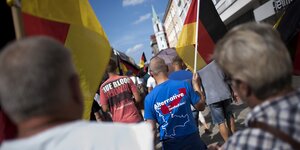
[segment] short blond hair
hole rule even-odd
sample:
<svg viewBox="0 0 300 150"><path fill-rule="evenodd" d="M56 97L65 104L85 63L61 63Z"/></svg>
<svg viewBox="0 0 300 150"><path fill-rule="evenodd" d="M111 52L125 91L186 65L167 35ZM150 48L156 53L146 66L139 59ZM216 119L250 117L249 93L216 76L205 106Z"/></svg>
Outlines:
<svg viewBox="0 0 300 150"><path fill-rule="evenodd" d="M291 85L292 65L291 59L287 49L282 41L278 32L272 28L272 26L266 24L250 23L240 25L234 28L225 35L217 44L215 48L214 57L216 61L223 70L234 78L244 81L250 86L256 96L261 99L265 99L281 90L288 85Z"/></svg>

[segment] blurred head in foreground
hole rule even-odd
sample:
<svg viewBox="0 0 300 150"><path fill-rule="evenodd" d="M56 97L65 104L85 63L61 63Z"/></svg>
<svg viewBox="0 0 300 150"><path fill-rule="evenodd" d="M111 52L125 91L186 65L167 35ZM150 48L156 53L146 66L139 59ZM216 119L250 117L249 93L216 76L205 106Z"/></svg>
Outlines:
<svg viewBox="0 0 300 150"><path fill-rule="evenodd" d="M48 37L30 37L14 42L5 47L1 53L0 58L0 93L1 105L10 118L19 126L27 122L35 122L31 120L39 120L44 119L50 122L54 122L58 121L63 122L74 120L81 118L83 109L82 96L79 84L79 79L72 61L70 52L60 43Z"/></svg>
<svg viewBox="0 0 300 150"><path fill-rule="evenodd" d="M265 24L247 23L236 27L231 30L217 43L214 54L215 60L227 75L227 80L232 86L242 100L244 100L252 107L268 99L281 93L281 92L291 88L292 70L292 63L287 49L282 41L278 32L269 25Z"/></svg>

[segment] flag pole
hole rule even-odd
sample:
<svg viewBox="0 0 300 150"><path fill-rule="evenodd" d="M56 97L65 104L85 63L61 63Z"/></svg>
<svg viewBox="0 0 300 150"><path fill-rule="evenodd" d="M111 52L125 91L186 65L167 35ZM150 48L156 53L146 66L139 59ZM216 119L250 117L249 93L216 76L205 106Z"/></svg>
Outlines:
<svg viewBox="0 0 300 150"><path fill-rule="evenodd" d="M196 27L195 42L194 57L194 74L197 70L197 55L198 51L197 53L198 45L198 30L199 16L200 4L200 0L197 0L197 14L196 23Z"/></svg>
<svg viewBox="0 0 300 150"><path fill-rule="evenodd" d="M21 15L21 5L20 0L7 0L7 3L11 8L13 20L15 31L16 39L18 40L22 38L23 36L24 38L24 32L23 23Z"/></svg>

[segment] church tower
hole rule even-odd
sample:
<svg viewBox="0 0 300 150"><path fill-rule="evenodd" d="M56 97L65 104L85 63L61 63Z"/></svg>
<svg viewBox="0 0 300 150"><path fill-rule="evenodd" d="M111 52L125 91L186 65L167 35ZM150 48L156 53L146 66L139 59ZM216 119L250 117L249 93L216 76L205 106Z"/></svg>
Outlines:
<svg viewBox="0 0 300 150"><path fill-rule="evenodd" d="M156 39L158 47L159 52L160 51L168 48L168 45L166 37L163 26L156 13L153 6L152 7L152 20L154 32Z"/></svg>

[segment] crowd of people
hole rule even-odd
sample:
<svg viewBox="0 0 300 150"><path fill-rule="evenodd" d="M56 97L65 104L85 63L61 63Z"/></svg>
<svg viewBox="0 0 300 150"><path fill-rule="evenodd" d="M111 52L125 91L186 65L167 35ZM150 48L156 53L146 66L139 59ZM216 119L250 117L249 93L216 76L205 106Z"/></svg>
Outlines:
<svg viewBox="0 0 300 150"><path fill-rule="evenodd" d="M48 37L35 37L27 38L11 43L3 49L0 55L0 91L1 113L5 113L17 128L15 135L1 143L0 150L36 150L95 149L139 149L151 150L155 148L157 134L164 150L189 150L222 149L226 150L291 149L300 148L300 90L292 88L292 63L288 52L277 31L267 24L248 23L232 28L216 45L213 56L213 60L202 69L197 72L193 73L185 69L185 65L179 57L174 58L172 64L174 72L170 72L168 66L161 57L153 57L150 61L146 79L142 79L141 75L135 76L130 71L125 75L118 75L116 62L111 59L106 69L107 75L103 80L96 95L91 115L97 122L82 121L83 105L83 99L78 75L74 66L70 52L62 44ZM212 133L201 112L207 107L209 108L213 124L218 126L224 145L208 145L203 142L199 133L198 118L204 126L206 135ZM232 102L237 100L237 96L252 109L246 120L246 129L236 131L235 120L232 110ZM142 96L141 91L147 92L146 97ZM3 130L2 135L9 130Z"/></svg>

